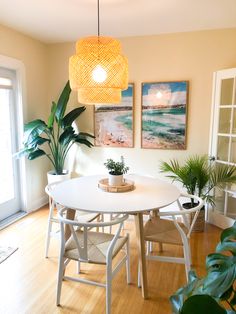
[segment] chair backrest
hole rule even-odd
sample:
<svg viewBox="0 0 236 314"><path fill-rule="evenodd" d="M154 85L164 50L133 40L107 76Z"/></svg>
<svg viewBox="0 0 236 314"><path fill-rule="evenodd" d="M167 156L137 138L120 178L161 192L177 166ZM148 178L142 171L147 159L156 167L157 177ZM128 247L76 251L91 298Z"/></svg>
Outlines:
<svg viewBox="0 0 236 314"><path fill-rule="evenodd" d="M74 209L64 207L58 210L58 218L60 222L61 228L61 254L63 254L65 249L65 243L68 239L71 234L76 244L79 256L81 261L88 262L88 232L91 228L104 227L116 225L120 225L119 226L109 246L108 251L112 251L119 236L122 228L123 222L128 218L128 214L121 214L113 215L110 221L102 221L81 222L76 219L76 210ZM78 232L78 230L81 232L82 236L79 241L77 236L76 231ZM65 228L69 226L70 234L68 232Z"/></svg>
<svg viewBox="0 0 236 314"><path fill-rule="evenodd" d="M185 235L185 234L178 221L177 217L182 216L185 227L187 227L188 231L187 236L189 238L199 213L201 209L204 205L204 201L199 197L198 196L185 193L181 193L180 197L177 201L176 200L178 206L178 210L170 211L158 212L158 216L163 217L171 217L176 227L182 236ZM188 209L183 208L183 203L181 200L181 198L186 198L193 199L196 206L192 208Z"/></svg>
<svg viewBox="0 0 236 314"><path fill-rule="evenodd" d="M60 183L61 182L53 182L55 183L51 183L47 185L46 184L45 191L48 195L51 199L52 197L51 193L53 189L56 185Z"/></svg>

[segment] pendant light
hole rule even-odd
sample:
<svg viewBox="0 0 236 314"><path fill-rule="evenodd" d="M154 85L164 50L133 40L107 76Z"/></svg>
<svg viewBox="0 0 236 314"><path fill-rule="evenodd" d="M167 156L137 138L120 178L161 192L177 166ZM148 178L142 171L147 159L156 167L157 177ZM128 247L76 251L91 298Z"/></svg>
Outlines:
<svg viewBox="0 0 236 314"><path fill-rule="evenodd" d="M97 5L98 29L97 36L94 36L83 38L77 41L76 46L76 54L70 57L69 64L69 77L71 89L78 91L78 102L85 104L94 104L99 103L108 104L112 103L113 104L120 103L121 99L121 91L128 88L128 62L126 57L121 54L121 46L119 41L110 37L100 36L100 5L99 0L97 0Z"/></svg>

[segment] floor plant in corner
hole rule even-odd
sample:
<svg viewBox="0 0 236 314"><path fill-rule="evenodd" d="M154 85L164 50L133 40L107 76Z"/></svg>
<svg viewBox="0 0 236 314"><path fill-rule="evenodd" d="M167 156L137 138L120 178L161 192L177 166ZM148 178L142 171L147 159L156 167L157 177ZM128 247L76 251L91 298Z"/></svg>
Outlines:
<svg viewBox="0 0 236 314"><path fill-rule="evenodd" d="M82 144L92 148L93 144L87 139L95 137L91 134L78 131L77 133L71 124L87 109L84 106L78 107L66 113L67 106L71 92L71 89L68 80L61 94L57 103L53 101L47 123L40 119L36 119L24 125L24 139L23 148L17 155L17 157L25 156L30 160L32 160L45 155L50 161L53 166L55 174L59 175L63 174L64 168L65 160L70 149L74 143Z"/></svg>
<svg viewBox="0 0 236 314"><path fill-rule="evenodd" d="M236 313L236 243L236 221L233 226L224 230L221 234L220 241L216 248L216 252L208 255L206 259L206 269L207 273L204 278L198 278L195 272L191 270L189 273L189 281L187 285L181 288L173 295L170 298L172 306L172 313L179 314L231 314ZM223 254L222 252L227 252L227 254Z"/></svg>

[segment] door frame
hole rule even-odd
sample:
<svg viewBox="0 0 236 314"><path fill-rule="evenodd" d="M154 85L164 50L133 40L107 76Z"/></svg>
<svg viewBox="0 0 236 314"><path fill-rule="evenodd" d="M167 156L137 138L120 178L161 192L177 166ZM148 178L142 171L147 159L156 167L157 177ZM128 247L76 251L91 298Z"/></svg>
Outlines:
<svg viewBox="0 0 236 314"><path fill-rule="evenodd" d="M209 144L209 156L214 156L213 148L217 147L217 140L218 128L220 108L221 83L223 79L226 79L235 77L234 84L234 92L236 89L236 68L232 68L228 69L213 72L212 98L211 117L210 121ZM227 228L233 224L234 219L221 214L216 212L212 212L210 207L207 212L206 220L211 223L223 229ZM235 103L236 94L234 94L233 99Z"/></svg>
<svg viewBox="0 0 236 314"><path fill-rule="evenodd" d="M4 55L0 55L0 67L15 71L16 75L16 95L15 99L16 103L16 125L17 123L16 129L18 133L18 142L17 144L19 150L20 144L23 140L23 127L24 123L23 116L23 110L26 103L26 99L25 68L24 63L19 60ZM21 183L19 187L19 192L21 196L21 208L23 211L27 211L27 206L26 181L26 166L25 159L22 157L19 161L19 172Z"/></svg>

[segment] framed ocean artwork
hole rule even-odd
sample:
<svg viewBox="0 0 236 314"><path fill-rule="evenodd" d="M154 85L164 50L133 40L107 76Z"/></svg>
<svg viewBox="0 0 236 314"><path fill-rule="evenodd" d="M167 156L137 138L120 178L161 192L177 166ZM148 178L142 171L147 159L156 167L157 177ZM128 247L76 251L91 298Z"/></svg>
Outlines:
<svg viewBox="0 0 236 314"><path fill-rule="evenodd" d="M142 121L141 144L142 148L148 148L181 150L186 148L187 111L188 97L188 81L177 81L173 82L142 83Z"/></svg>
<svg viewBox="0 0 236 314"><path fill-rule="evenodd" d="M112 105L94 105L94 124L95 142L95 146L110 147L134 147L133 124L134 96L134 84L129 82L128 89L122 92L122 98L120 104Z"/></svg>

